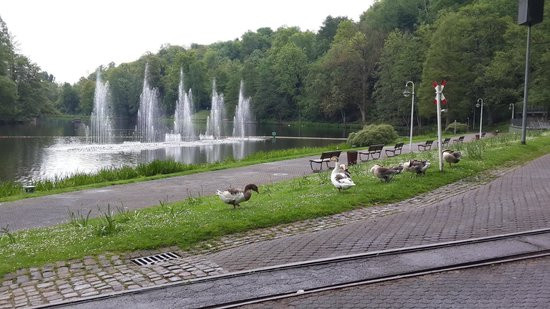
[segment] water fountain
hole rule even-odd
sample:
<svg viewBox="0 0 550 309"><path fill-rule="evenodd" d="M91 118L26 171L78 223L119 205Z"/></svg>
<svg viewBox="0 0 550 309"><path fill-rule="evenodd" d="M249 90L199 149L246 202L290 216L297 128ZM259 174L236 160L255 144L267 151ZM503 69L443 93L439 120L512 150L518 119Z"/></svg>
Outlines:
<svg viewBox="0 0 550 309"><path fill-rule="evenodd" d="M180 135L182 139L186 141L190 141L195 139L195 135L194 128L192 121L192 104L192 92L190 88L188 93L185 92L184 84L184 80L183 69L180 69L180 81L178 89L178 99L176 103L176 106L174 118L174 133Z"/></svg>
<svg viewBox="0 0 550 309"><path fill-rule="evenodd" d="M113 129L110 94L108 82L104 83L101 80L100 70L98 70L96 76L96 84L94 96L94 102L93 111L91 115L91 142L101 144L109 144L113 142Z"/></svg>
<svg viewBox="0 0 550 309"><path fill-rule="evenodd" d="M207 124L205 136L202 136L202 138L207 139L218 139L222 137L223 133L223 124L222 122L225 115L224 100L223 94L219 95L216 90L216 83L214 79L213 83L212 98L212 103L210 114L207 118Z"/></svg>
<svg viewBox="0 0 550 309"><path fill-rule="evenodd" d="M249 129L252 121L252 117L250 109L250 97L244 97L244 84L241 80L240 86L238 103L235 111L233 132L233 136L236 137L244 138L247 136L251 135L250 129Z"/></svg>
<svg viewBox="0 0 550 309"><path fill-rule="evenodd" d="M138 118L137 122L136 133L142 142L154 142L159 141L161 135L162 136L161 115L159 107L159 93L157 88L152 88L149 84L148 80L149 70L149 65L146 63L142 92L140 96L140 104L138 112Z"/></svg>

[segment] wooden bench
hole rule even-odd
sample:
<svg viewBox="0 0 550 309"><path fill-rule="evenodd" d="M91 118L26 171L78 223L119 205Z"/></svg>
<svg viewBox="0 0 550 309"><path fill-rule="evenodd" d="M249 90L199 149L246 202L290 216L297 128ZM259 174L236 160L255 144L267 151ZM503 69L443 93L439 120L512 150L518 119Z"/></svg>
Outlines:
<svg viewBox="0 0 550 309"><path fill-rule="evenodd" d="M367 151L359 152L358 151L359 157L359 159L364 162L369 160L369 156L370 157L374 160L379 159L381 155L381 152L384 146L383 144L376 144L378 145L373 145L369 146ZM362 159L362 155L366 155L366 159Z"/></svg>
<svg viewBox="0 0 550 309"><path fill-rule="evenodd" d="M458 138L453 140L454 143L463 143L465 136L461 136Z"/></svg>
<svg viewBox="0 0 550 309"><path fill-rule="evenodd" d="M452 138L445 138L442 142L442 149L444 146L448 146L451 139Z"/></svg>
<svg viewBox="0 0 550 309"><path fill-rule="evenodd" d="M385 150L386 156L391 157L401 154L404 143L397 143L394 147L393 149L387 149Z"/></svg>
<svg viewBox="0 0 550 309"><path fill-rule="evenodd" d="M330 166L329 167L330 158L335 157L339 158L341 151L329 151L327 152L323 152L320 157L319 159L310 159L310 165L311 169L315 172L322 170L323 164L324 163L326 164L327 168L334 168ZM320 164L320 168L316 170L313 166L314 163L319 164Z"/></svg>
<svg viewBox="0 0 550 309"><path fill-rule="evenodd" d="M486 136L486 132L482 132L481 137L482 138Z"/></svg>
<svg viewBox="0 0 550 309"><path fill-rule="evenodd" d="M422 151L431 150L432 144L433 144L433 140L429 140L427 141L423 144L419 144L418 147L419 151Z"/></svg>

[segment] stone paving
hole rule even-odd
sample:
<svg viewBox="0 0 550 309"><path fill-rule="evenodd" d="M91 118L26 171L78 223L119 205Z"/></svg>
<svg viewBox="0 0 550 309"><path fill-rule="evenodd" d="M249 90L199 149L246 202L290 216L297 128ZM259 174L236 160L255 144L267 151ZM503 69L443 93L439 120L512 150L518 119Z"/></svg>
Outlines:
<svg viewBox="0 0 550 309"><path fill-rule="evenodd" d="M192 251L184 252L175 247L152 251L133 252L124 256L106 253L97 257L87 257L83 259L51 264L38 268L23 269L5 276L0 284L0 308L23 307L42 305L54 302L75 300L79 298L130 290L226 273L229 271L214 262L217 251L221 253L250 244L280 239L285 240L292 236L308 234L350 224L356 222L377 220L386 216L421 208L480 187L491 180L508 172L514 168L504 168L478 177L466 179L437 189L431 192L397 203L359 209L331 216L303 221L279 226L226 236L219 239L200 244ZM177 252L182 258L144 267L134 264L130 259L169 251Z"/></svg>
<svg viewBox="0 0 550 309"><path fill-rule="evenodd" d="M425 199L429 204L411 202L409 207L405 202L399 211L390 215L361 220L327 230L320 229L316 232L249 244L207 255L205 258L214 262L229 272L320 258L407 247L496 235L550 227L550 155L546 155L506 174L484 185L459 193L451 186L436 191L440 194Z"/></svg>
<svg viewBox="0 0 550 309"><path fill-rule="evenodd" d="M479 268L455 271L379 283L332 291L328 291L312 294L306 294L282 300L266 302L242 307L247 309L258 308L313 308L318 309L329 308L538 308L545 309L549 307L550 301L550 257L542 258Z"/></svg>

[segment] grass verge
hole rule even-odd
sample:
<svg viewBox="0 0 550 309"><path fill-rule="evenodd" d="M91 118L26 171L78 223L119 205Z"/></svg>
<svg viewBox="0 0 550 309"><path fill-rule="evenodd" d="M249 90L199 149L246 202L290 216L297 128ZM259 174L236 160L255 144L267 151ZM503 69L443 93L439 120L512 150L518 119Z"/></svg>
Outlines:
<svg viewBox="0 0 550 309"><path fill-rule="evenodd" d="M23 188L21 184L16 182L0 182L0 202L12 201L27 198L92 188L150 180L224 169L289 159L312 155L317 155L324 151L350 148L344 144L321 147L309 147L288 149L254 153L241 160L228 159L221 162L197 164L186 164L169 160L163 161L158 160L132 167L126 166L119 168L109 168L103 169L94 174L78 173L68 177L33 182L36 188L35 193L23 193Z"/></svg>
<svg viewBox="0 0 550 309"><path fill-rule="evenodd" d="M330 184L328 171L291 180L260 186L260 193L237 209L222 203L217 196L191 197L178 202L167 204L161 202L160 206L128 212L124 207L102 209L100 217L91 219L83 213L69 214L70 223L56 226L12 233L5 226L0 232L0 255L2 259L0 266L0 276L16 269L37 266L56 261L73 259L105 252L121 252L178 245L184 249L192 247L199 242L234 233L339 213L356 208L399 201L499 166L520 164L550 152L550 136L532 137L526 145L520 145L515 135L503 135L462 145L464 159L452 168L446 168L441 174L436 167L436 152L427 152L412 154L416 158L432 160L433 164L425 176L418 177L409 173L397 176L389 183L382 183L368 172L372 162L349 167L357 186L341 194ZM407 155L375 162L390 165L408 159Z"/></svg>

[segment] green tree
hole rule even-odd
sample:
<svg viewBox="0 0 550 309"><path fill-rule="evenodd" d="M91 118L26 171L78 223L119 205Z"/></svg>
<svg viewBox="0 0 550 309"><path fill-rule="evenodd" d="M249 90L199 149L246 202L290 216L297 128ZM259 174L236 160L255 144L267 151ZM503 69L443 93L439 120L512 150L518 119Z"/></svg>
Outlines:
<svg viewBox="0 0 550 309"><path fill-rule="evenodd" d="M78 92L68 83L64 83L60 94L59 101L58 105L62 112L69 114L76 114L80 112L80 101Z"/></svg>

